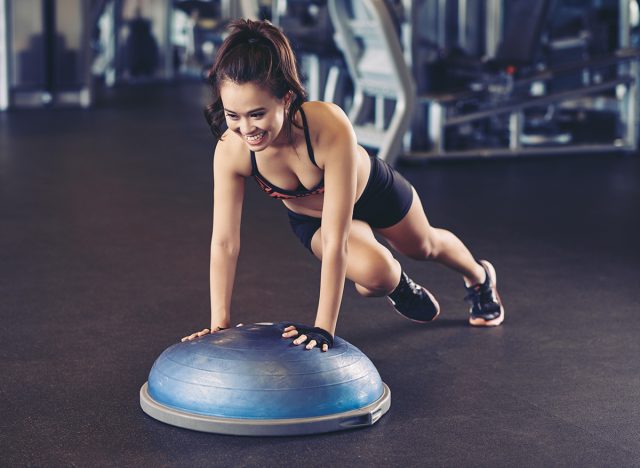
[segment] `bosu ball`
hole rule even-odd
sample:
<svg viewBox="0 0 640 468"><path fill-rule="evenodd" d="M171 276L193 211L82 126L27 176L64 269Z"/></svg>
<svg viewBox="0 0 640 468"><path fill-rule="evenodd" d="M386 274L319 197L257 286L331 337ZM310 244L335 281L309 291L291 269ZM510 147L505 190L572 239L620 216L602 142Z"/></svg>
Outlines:
<svg viewBox="0 0 640 468"><path fill-rule="evenodd" d="M303 345L297 346L281 336L288 322L245 325L175 344L164 351L154 363L147 382L140 389L140 403L143 411L153 418L169 424L189 429L222 434L261 436L296 435L335 431L370 426L377 422L390 408L390 390L382 381L374 365L359 349L339 337L335 337L334 347L325 352L316 349L306 350Z"/></svg>

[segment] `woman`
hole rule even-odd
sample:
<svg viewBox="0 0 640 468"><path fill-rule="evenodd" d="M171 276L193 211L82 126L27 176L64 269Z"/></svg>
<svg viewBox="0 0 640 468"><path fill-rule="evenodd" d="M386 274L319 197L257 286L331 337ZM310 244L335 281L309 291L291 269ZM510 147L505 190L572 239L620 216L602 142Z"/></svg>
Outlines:
<svg viewBox="0 0 640 468"><path fill-rule="evenodd" d="M230 25L230 34L221 46L209 75L215 101L206 109L207 120L218 140L214 156L214 208L211 253L211 327L183 338L189 340L230 327L230 302L240 244L240 224L245 178L254 178L262 190L286 206L292 228L303 244L322 262L319 303L314 327L292 325L286 328L283 337L293 338L296 345L306 343L306 350L317 346L324 352L332 345L346 277L353 281L358 292L364 296L387 296L395 309L406 318L418 322L435 320L440 311L438 303L430 293L409 278L389 250L375 239L374 231L382 236L394 250L415 259L436 261L462 274L471 304L470 323L477 326L497 326L504 320L504 309L497 294L495 270L488 261L477 262L458 238L450 232L430 226L415 189L400 175L379 159L370 156L357 143L353 128L344 112L333 103L305 102L305 91L300 83L292 50L285 36L269 22L238 20Z"/></svg>

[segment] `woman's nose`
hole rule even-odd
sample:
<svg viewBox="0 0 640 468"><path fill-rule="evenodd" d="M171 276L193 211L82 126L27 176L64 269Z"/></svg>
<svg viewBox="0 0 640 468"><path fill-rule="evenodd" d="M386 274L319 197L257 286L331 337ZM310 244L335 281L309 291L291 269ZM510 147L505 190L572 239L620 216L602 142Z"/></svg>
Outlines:
<svg viewBox="0 0 640 468"><path fill-rule="evenodd" d="M248 119L242 119L240 123L240 130L243 135L247 135L248 134L254 129L253 126Z"/></svg>

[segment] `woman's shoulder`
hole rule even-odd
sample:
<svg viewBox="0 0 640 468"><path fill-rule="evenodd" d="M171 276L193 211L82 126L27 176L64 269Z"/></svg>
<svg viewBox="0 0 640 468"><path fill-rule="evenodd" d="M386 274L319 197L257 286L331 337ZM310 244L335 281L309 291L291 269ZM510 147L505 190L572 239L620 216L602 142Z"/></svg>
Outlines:
<svg viewBox="0 0 640 468"><path fill-rule="evenodd" d="M302 107L307 117L320 120L327 117L347 118L345 112L336 104L330 102L318 101L308 101L303 104Z"/></svg>
<svg viewBox="0 0 640 468"><path fill-rule="evenodd" d="M308 125L312 135L316 136L315 140L325 137L331 139L343 132L352 130L352 126L345 112L337 105L331 102L315 101L311 101L303 104L302 108L307 118Z"/></svg>
<svg viewBox="0 0 640 468"><path fill-rule="evenodd" d="M224 168L228 171L247 177L251 175L251 163L249 155L249 151L243 141L235 136L230 130L226 130L216 145L214 153L214 164L219 167Z"/></svg>

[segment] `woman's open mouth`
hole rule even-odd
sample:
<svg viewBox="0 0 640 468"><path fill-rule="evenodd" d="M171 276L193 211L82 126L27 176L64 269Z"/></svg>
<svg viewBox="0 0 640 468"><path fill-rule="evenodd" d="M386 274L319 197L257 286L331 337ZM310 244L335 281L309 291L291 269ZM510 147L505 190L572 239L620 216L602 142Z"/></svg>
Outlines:
<svg viewBox="0 0 640 468"><path fill-rule="evenodd" d="M265 131L252 135L245 135L245 139L249 144L250 145L254 146L259 145L263 141L265 137L267 132Z"/></svg>

